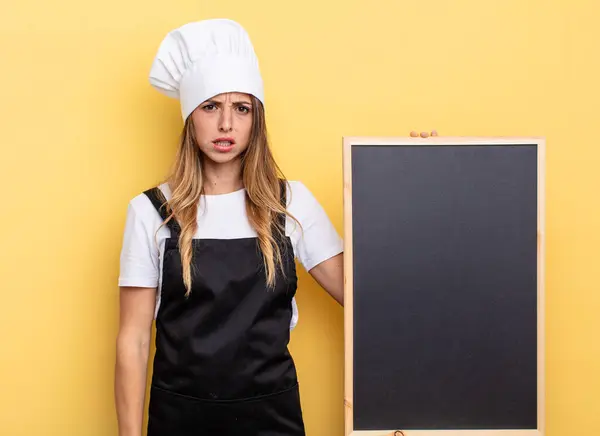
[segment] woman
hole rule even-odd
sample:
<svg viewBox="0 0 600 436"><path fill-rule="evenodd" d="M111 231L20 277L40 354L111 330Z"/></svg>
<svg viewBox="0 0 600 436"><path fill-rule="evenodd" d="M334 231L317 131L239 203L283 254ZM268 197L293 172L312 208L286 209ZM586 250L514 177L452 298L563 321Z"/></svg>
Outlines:
<svg viewBox="0 0 600 436"><path fill-rule="evenodd" d="M262 82L253 46L243 28L231 20L208 20L188 24L169 33L160 46L150 73L151 84L164 94L180 99L184 126L173 170L166 182L135 197L129 204L121 257L120 329L118 336L115 392L120 436L141 436L151 324L156 319L156 352L151 383L148 436L285 435L305 435L294 362L287 349L290 331L297 323L295 258L338 303L343 304L342 242L320 204L301 182L288 182L281 176L267 143Z"/></svg>

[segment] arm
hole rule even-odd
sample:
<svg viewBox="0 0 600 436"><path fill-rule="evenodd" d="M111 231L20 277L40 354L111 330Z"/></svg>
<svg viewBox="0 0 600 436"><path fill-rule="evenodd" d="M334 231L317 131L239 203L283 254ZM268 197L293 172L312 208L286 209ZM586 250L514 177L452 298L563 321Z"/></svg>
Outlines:
<svg viewBox="0 0 600 436"><path fill-rule="evenodd" d="M156 288L148 288L120 287L120 324L116 344L115 385L115 402L117 413L119 436L142 436L143 412L145 397L147 367L152 324L155 305Z"/></svg>
<svg viewBox="0 0 600 436"><path fill-rule="evenodd" d="M343 252L333 257L320 263L309 271L312 277L316 280L318 284L326 290L342 307L344 303L344 283L343 260Z"/></svg>

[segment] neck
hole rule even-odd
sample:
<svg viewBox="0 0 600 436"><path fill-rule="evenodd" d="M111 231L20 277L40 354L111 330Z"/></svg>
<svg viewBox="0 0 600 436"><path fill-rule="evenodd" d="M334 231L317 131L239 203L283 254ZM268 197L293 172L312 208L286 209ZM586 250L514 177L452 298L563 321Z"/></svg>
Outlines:
<svg viewBox="0 0 600 436"><path fill-rule="evenodd" d="M231 162L220 164L210 162L206 159L203 166L204 184L204 190L206 194L212 195L227 194L243 188L241 169L241 161L237 159Z"/></svg>

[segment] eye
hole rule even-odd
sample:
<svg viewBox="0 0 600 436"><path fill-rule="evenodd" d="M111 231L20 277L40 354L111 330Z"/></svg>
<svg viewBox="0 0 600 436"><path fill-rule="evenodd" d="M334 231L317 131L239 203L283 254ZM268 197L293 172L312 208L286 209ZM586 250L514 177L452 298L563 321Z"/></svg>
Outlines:
<svg viewBox="0 0 600 436"><path fill-rule="evenodd" d="M207 105L203 106L203 110L207 111L211 111L215 109L215 105L213 104L205 104Z"/></svg>
<svg viewBox="0 0 600 436"><path fill-rule="evenodd" d="M238 111L242 112L240 113L246 114L250 112L251 110L250 108L246 106L241 105L237 107Z"/></svg>

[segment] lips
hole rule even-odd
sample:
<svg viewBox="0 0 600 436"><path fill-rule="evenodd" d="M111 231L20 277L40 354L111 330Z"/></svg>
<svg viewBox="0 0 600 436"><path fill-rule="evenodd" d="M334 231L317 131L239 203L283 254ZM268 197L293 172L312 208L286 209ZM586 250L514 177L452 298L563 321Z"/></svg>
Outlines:
<svg viewBox="0 0 600 436"><path fill-rule="evenodd" d="M222 137L214 140L213 143L216 150L222 152L226 152L232 150L235 144L235 140L233 138L229 137Z"/></svg>

